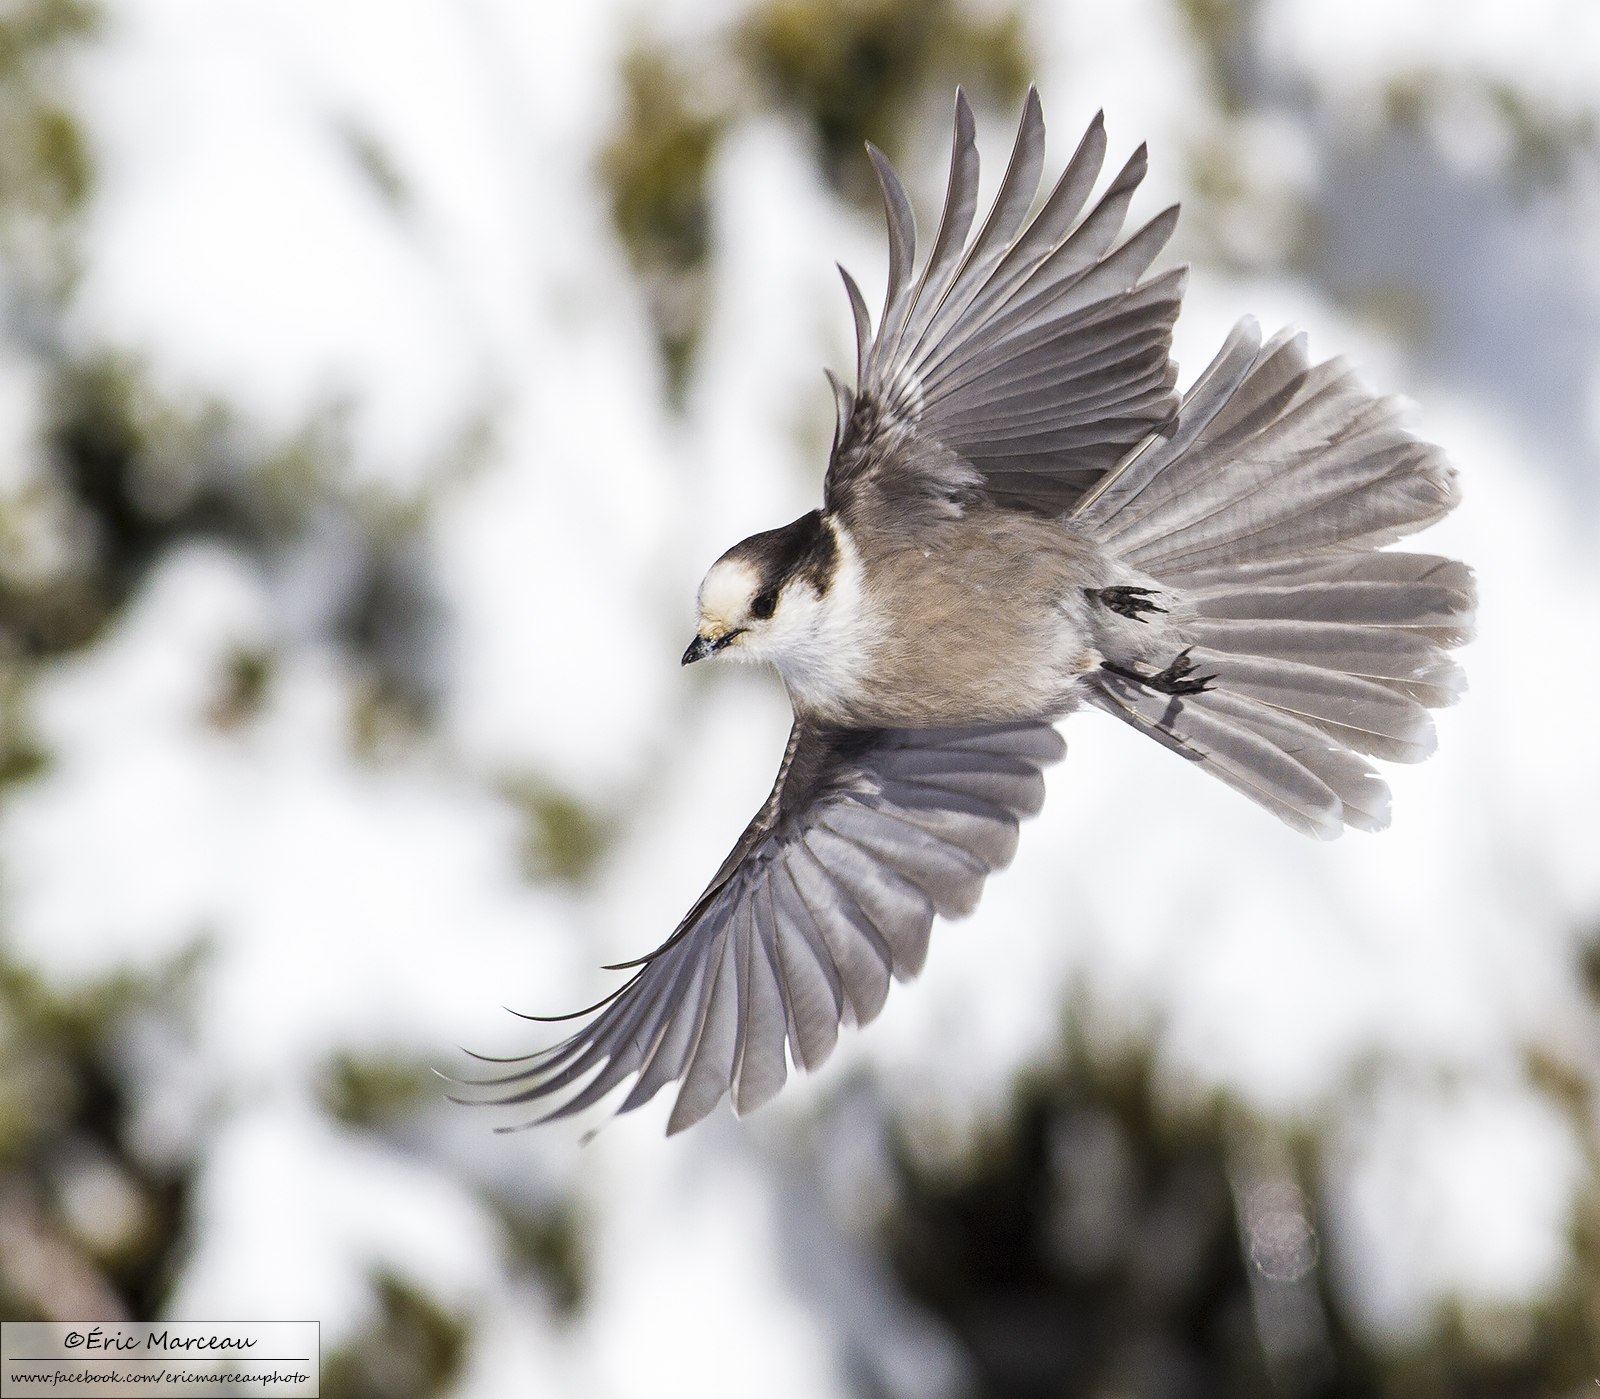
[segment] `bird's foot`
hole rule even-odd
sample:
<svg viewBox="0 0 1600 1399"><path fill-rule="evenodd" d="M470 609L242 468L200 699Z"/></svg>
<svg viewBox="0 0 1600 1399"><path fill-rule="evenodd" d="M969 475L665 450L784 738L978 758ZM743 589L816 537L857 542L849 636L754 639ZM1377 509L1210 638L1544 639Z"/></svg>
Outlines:
<svg viewBox="0 0 1600 1399"><path fill-rule="evenodd" d="M1190 655L1190 648L1185 647L1162 671L1151 672L1106 661L1102 663L1102 669L1132 681L1152 691L1171 696L1197 695L1214 689L1215 674L1194 676L1195 664Z"/></svg>
<svg viewBox="0 0 1600 1399"><path fill-rule="evenodd" d="M1084 590L1088 597L1120 615L1139 622L1147 622L1146 613L1164 613L1168 610L1154 602L1156 594L1153 590L1135 586L1116 586L1104 588Z"/></svg>

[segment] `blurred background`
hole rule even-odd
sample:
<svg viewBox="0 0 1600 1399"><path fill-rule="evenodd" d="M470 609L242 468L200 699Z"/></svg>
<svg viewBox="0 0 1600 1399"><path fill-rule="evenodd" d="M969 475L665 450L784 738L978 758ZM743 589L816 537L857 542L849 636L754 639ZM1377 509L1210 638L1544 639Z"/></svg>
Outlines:
<svg viewBox="0 0 1600 1399"><path fill-rule="evenodd" d="M604 0L558 7L507 0L3 0L0 49L0 1313L15 1318L318 1318L325 1396L1324 1396L1580 1396L1600 1381L1600 933L1600 9L1590 0L1124 0ZM821 366L853 363L838 258L876 295L887 261L863 139L893 154L929 228L942 195L953 85L973 94L992 189L1030 79L1043 93L1054 174L1102 106L1116 164L1145 139L1153 159L1134 217L1184 201L1171 259L1195 268L1176 349L1187 384L1241 313L1307 327L1318 355L1349 354L1454 457L1466 504L1423 541L1478 568L1483 604L1464 703L1440 717L1440 753L1393 779L1394 828L1319 847L1100 715L1074 718L1046 809L971 921L938 929L923 979L761 1114L664 1141L665 1100L581 1140L591 1122L496 1136L516 1115L450 1106L434 1073L549 1042L513 1015L583 1005L616 983L597 966L651 949L672 929L769 787L788 722L773 676L678 666L702 570L728 543L815 504L833 417Z"/></svg>

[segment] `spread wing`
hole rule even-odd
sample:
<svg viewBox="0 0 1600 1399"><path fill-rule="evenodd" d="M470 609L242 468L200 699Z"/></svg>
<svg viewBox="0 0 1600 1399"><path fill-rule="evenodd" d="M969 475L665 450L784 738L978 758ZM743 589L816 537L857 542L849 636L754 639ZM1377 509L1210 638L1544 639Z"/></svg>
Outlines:
<svg viewBox="0 0 1600 1399"><path fill-rule="evenodd" d="M1065 746L1047 723L1021 723L941 730L843 731L795 724L772 793L704 893L667 943L640 961L631 980L589 1012L583 1028L544 1052L513 1061L514 1072L476 1085L496 1089L498 1104L559 1102L537 1122L577 1113L637 1074L619 1113L639 1107L666 1085L682 1081L667 1130L674 1133L703 1118L730 1092L741 1115L767 1102L786 1082L785 1045L796 1066L813 1070L831 1054L842 1022L865 1024L880 1012L892 976L908 980L922 967L933 917L965 915L975 906L986 876L1012 859L1020 818L1036 813L1043 799L1042 767L1061 758Z"/></svg>
<svg viewBox="0 0 1600 1399"><path fill-rule="evenodd" d="M826 485L829 508L849 512L852 500L871 490L950 511L976 495L1003 506L1058 515L1072 506L1126 451L1171 417L1176 407L1170 340L1183 289L1184 270L1176 269L1140 282L1175 227L1177 207L1167 209L1113 250L1133 194L1147 168L1142 145L1086 215L1079 219L1104 161L1107 138L1097 115L1047 200L1029 220L1042 169L1045 130L1037 94L1030 88L1009 166L982 229L968 242L975 212L979 169L970 106L958 91L951 170L943 217L923 271L914 278L915 225L906 191L882 153L868 147L884 192L890 248L888 290L876 336L860 289L842 268L857 327L857 382L854 392L834 380L839 420Z"/></svg>

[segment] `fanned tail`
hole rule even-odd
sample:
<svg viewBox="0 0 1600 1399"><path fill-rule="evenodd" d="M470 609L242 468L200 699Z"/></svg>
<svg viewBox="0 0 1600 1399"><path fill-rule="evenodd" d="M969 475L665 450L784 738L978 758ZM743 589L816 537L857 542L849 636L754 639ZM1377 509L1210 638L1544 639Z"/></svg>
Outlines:
<svg viewBox="0 0 1600 1399"><path fill-rule="evenodd" d="M1188 394L1171 428L1128 455L1074 511L1073 523L1124 562L1160 583L1192 677L1212 677L1205 691L1175 694L1122 673L1100 672L1090 701L1205 766L1224 781L1309 835L1335 836L1347 825L1372 830L1388 824L1388 790L1367 759L1418 761L1434 749L1431 709L1453 702L1464 686L1449 651L1471 635L1475 597L1471 570L1449 559L1381 548L1444 516L1456 503L1455 478L1441 451L1402 426L1400 401L1371 395L1342 361L1311 365L1303 337L1280 334L1263 346L1254 321L1244 321Z"/></svg>

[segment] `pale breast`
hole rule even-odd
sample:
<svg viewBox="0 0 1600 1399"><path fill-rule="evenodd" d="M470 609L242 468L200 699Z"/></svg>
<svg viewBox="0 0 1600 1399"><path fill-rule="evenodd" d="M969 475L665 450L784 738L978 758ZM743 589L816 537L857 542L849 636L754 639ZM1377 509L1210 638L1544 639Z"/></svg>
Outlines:
<svg viewBox="0 0 1600 1399"><path fill-rule="evenodd" d="M850 707L854 723L929 726L1063 714L1071 705L1076 679L1100 660L1091 645L1084 588L1102 586L1113 567L1093 544L1080 539L1060 523L1012 512L984 511L942 523L910 541L868 536L858 541L864 612L874 617L868 658Z"/></svg>
<svg viewBox="0 0 1600 1399"><path fill-rule="evenodd" d="M785 611L794 615L780 648L775 648L768 657L780 672L797 715L840 724L858 724L856 702L869 683L874 666L875 640L885 628L881 610L865 588L862 561L851 537L830 517L825 520L839 548L825 591L820 594L801 586L785 601Z"/></svg>

